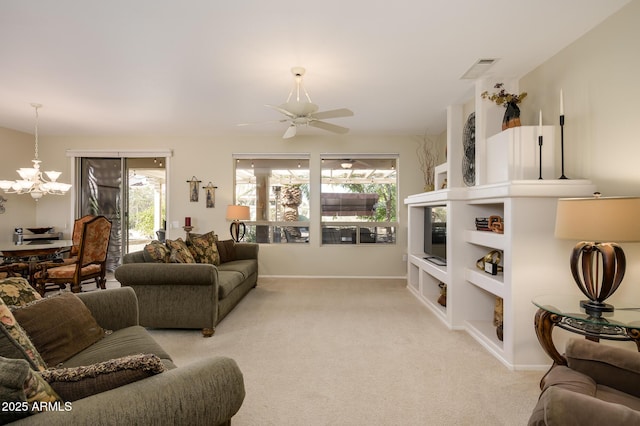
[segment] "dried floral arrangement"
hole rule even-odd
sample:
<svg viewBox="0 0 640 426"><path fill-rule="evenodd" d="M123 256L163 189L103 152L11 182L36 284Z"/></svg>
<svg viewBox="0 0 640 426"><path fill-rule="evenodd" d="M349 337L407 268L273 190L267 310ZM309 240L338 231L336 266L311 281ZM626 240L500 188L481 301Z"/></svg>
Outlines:
<svg viewBox="0 0 640 426"><path fill-rule="evenodd" d="M416 152L421 171L422 171L424 179L425 187L434 188L435 180L435 168L438 156L435 147L435 141L425 134L422 140L418 142Z"/></svg>
<svg viewBox="0 0 640 426"><path fill-rule="evenodd" d="M487 99L495 103L500 106L506 106L511 103L513 104L517 104L521 103L523 99L527 96L527 92L523 92L518 95L516 94L507 93L504 88L504 83L497 83L494 87L495 89L499 89L499 91L489 95L488 91L484 91L481 95L482 99Z"/></svg>

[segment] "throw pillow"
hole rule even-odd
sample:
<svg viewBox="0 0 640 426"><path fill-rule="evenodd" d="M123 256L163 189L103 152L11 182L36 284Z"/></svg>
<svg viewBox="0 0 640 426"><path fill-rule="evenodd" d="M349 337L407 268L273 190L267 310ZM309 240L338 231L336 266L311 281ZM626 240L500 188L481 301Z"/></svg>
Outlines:
<svg viewBox="0 0 640 426"><path fill-rule="evenodd" d="M166 240L166 244L171 250L170 258L170 262L175 263L196 263L194 258L186 244L180 237L176 240Z"/></svg>
<svg viewBox="0 0 640 426"><path fill-rule="evenodd" d="M144 247L144 252L143 254L146 260L151 262L166 263L169 261L171 250L164 244L159 241L155 240L152 241Z"/></svg>
<svg viewBox="0 0 640 426"><path fill-rule="evenodd" d="M111 360L92 365L72 368L52 369L44 371L40 374L65 401L73 401L112 389L146 378L164 371L164 365L158 356L151 354L138 354Z"/></svg>
<svg viewBox="0 0 640 426"><path fill-rule="evenodd" d="M32 287L31 287L26 279L21 277L12 277L10 278L6 278L0 281L0 298L9 306L13 305L20 306L42 298L38 292Z"/></svg>
<svg viewBox="0 0 640 426"><path fill-rule="evenodd" d="M230 240L218 241L217 244L218 251L220 254L221 263L224 263L232 261L237 260L236 252L235 247L235 241L231 239Z"/></svg>
<svg viewBox="0 0 640 426"><path fill-rule="evenodd" d="M3 404L0 414L0 424L4 424L27 416L34 413L34 403L41 402L51 402L62 401L48 383L40 376L33 371L27 361L20 359L12 359L0 357L0 400Z"/></svg>
<svg viewBox="0 0 640 426"><path fill-rule="evenodd" d="M189 234L187 241L187 245L197 263L201 263L219 265L220 263L220 258L217 247L215 234L213 231L203 235L195 236Z"/></svg>
<svg viewBox="0 0 640 426"><path fill-rule="evenodd" d="M15 318L30 337L32 342L47 364L53 366L65 361L104 337L104 330L99 326L89 310L75 294L67 292L39 300L22 307L17 307L13 312Z"/></svg>
<svg viewBox="0 0 640 426"><path fill-rule="evenodd" d="M16 359L23 359L29 362L32 368L39 370L44 370L47 366L45 362L28 336L26 331L22 328L6 304L0 298L0 356Z"/></svg>

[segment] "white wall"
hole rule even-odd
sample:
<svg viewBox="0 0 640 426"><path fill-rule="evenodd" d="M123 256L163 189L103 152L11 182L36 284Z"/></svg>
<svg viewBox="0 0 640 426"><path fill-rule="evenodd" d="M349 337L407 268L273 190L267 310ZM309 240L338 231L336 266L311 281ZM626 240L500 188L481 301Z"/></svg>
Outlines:
<svg viewBox="0 0 640 426"><path fill-rule="evenodd" d="M14 180L20 178L16 171L19 167L31 167L34 154L34 136L4 128L0 128L0 180ZM4 203L5 213L0 215L0 242L11 241L15 227L28 227L37 226L35 210L36 202L29 196L10 194L5 194L0 189L0 195L8 200Z"/></svg>
<svg viewBox="0 0 640 426"><path fill-rule="evenodd" d="M617 13L520 80L520 89L530 94L523 104L523 121L537 124L539 109L543 110L543 125L559 124L559 93L562 88L564 95L565 132L565 175L570 178L585 177L591 179L604 196L640 196L640 134L637 129L640 119L640 85L637 80L640 67L640 50L637 45L640 35L640 1L634 0ZM627 257L627 272L621 288L611 301L622 300L640 302L640 245L627 243L622 246ZM556 141L559 150L560 132L558 126ZM571 279L568 267L563 279ZM556 158L561 158L558 150Z"/></svg>
<svg viewBox="0 0 640 426"><path fill-rule="evenodd" d="M311 216L311 226L315 231L315 238L307 245L261 245L259 268L262 275L349 276L406 276L406 262L401 261L407 245L406 208L401 201L410 194L422 191L423 184L415 153L419 136L366 136L300 135L284 141L276 131L262 136L236 136L214 137L191 136L107 137L90 136L84 137L41 137L41 157L47 160L47 165L63 171L63 176L69 176L71 161L63 155L67 149L172 149L174 154L169 163L169 195L167 224L177 220L182 227L185 215L191 217L195 232L215 231L223 238L228 238L229 223L225 220L226 206L233 201L233 153L311 153L311 172L319 175L320 153L399 153L399 219L400 225L396 246L319 246L320 224L318 215ZM70 230L71 206L70 197L47 197L39 202L38 222L43 225L53 225L62 230ZM187 181L194 175L205 184L210 181L217 186L215 209L206 208L203 193L198 203L189 202ZM168 230L168 238L185 237L182 228ZM319 195L316 190L311 199L312 207L319 205Z"/></svg>

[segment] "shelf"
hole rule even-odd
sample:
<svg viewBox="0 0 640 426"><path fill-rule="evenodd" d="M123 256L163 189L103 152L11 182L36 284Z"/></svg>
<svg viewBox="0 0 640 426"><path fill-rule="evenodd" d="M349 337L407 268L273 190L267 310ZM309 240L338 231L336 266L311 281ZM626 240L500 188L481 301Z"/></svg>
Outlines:
<svg viewBox="0 0 640 426"><path fill-rule="evenodd" d="M464 235L467 242L474 244L492 248L502 250L504 250L506 246L506 240L504 234L500 234L490 231L486 231L466 230Z"/></svg>
<svg viewBox="0 0 640 426"><path fill-rule="evenodd" d="M446 283L448 281L447 272L447 266L436 265L422 258L428 255L418 255L412 254L409 258L411 263L426 271L435 278L441 281Z"/></svg>
<svg viewBox="0 0 640 426"><path fill-rule="evenodd" d="M505 296L504 277L502 273L494 276L482 271L475 269L467 268L465 271L465 279L474 285L496 296L504 298Z"/></svg>

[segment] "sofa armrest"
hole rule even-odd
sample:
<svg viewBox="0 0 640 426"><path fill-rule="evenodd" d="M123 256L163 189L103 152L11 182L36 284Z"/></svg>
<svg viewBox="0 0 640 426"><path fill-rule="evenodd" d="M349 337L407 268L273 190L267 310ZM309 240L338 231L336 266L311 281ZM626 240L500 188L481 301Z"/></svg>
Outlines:
<svg viewBox="0 0 640 426"><path fill-rule="evenodd" d="M607 402L596 398L559 387L552 386L543 392L528 422L528 426L561 425L594 425L598 424L619 425L640 424L640 412L620 404Z"/></svg>
<svg viewBox="0 0 640 426"><path fill-rule="evenodd" d="M236 243L235 246L236 255L236 259L240 260L249 259L258 259L259 244L255 243Z"/></svg>
<svg viewBox="0 0 640 426"><path fill-rule="evenodd" d="M138 301L135 292L130 288L115 288L104 290L76 294L88 308L100 326L106 329L117 330L131 326L139 325Z"/></svg>
<svg viewBox="0 0 640 426"><path fill-rule="evenodd" d="M569 368L582 373L592 378L598 384L605 385L640 398L640 389L637 385L640 381L640 352L598 343L583 339L571 339L567 344L565 354Z"/></svg>
<svg viewBox="0 0 640 426"><path fill-rule="evenodd" d="M180 367L115 389L72 402L72 409L68 411L48 411L31 416L14 423L21 424L51 426L57 425L66 426L73 424L110 425L131 425L135 424L172 425L182 424L197 425L209 424L214 425L226 424L240 408L245 396L245 391L242 373L234 360L224 357L213 357L197 361L184 367Z"/></svg>
<svg viewBox="0 0 640 426"><path fill-rule="evenodd" d="M217 270L215 266L210 264L158 263L129 263L119 266L116 270L114 276L123 286L168 285L189 285L193 286L204 285L204 286L217 285L218 281Z"/></svg>

